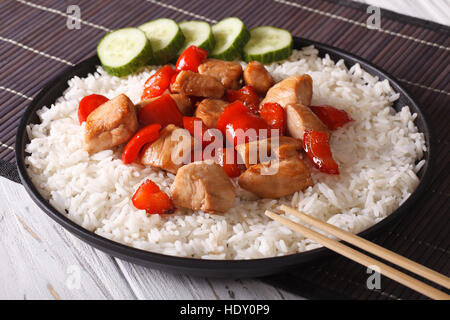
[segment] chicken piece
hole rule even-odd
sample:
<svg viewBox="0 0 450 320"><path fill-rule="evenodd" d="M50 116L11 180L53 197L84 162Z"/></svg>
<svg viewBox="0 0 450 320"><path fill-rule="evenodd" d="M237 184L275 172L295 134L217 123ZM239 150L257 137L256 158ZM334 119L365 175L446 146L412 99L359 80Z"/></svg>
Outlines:
<svg viewBox="0 0 450 320"><path fill-rule="evenodd" d="M277 172L274 174L264 174L264 170L269 170L269 162L254 165L249 168L239 177L238 182L241 187L253 193L262 198L278 198L292 194L298 191L304 190L308 187L313 185L313 181L307 167L302 160L297 157L299 156L293 156L286 159L275 161L272 163L273 169Z"/></svg>
<svg viewBox="0 0 450 320"><path fill-rule="evenodd" d="M179 73L176 78L174 83L171 84L171 91L177 93L188 95L198 96L202 97L221 98L225 92L225 88L219 80L212 76L203 74L196 73L189 71L184 70Z"/></svg>
<svg viewBox="0 0 450 320"><path fill-rule="evenodd" d="M183 94L170 94L170 95L175 102L176 102L177 106L181 113L185 116L190 116L192 115L194 110L193 106L189 97ZM160 98L158 97L154 97L154 98L143 100L136 104L136 110L138 111L144 107L146 105L154 100Z"/></svg>
<svg viewBox="0 0 450 320"><path fill-rule="evenodd" d="M295 104L300 103L304 105L309 106L311 102L313 91L313 86L312 78L307 74L300 76L297 75L289 77L279 82L269 89L264 100L260 103L274 102L278 103L284 107L289 104Z"/></svg>
<svg viewBox="0 0 450 320"><path fill-rule="evenodd" d="M262 96L266 95L267 91L275 84L275 82L269 73L261 63L257 61L251 61L247 66L244 71L243 75L244 79L246 85L252 86L258 94Z"/></svg>
<svg viewBox="0 0 450 320"><path fill-rule="evenodd" d="M244 162L247 168L258 163L268 161L271 159L285 159L297 155L297 150L301 150L302 146L300 140L291 137L281 136L278 140L278 145L273 138L252 141L248 143L237 145L235 148L241 158ZM262 149L263 156L268 159L260 159L260 149Z"/></svg>
<svg viewBox="0 0 450 320"><path fill-rule="evenodd" d="M171 123L160 131L159 138L150 144L144 147L139 156L137 162L142 164L160 168L169 172L176 174L179 168L190 162L191 155L194 149L194 139L187 130L178 127L172 124Z"/></svg>
<svg viewBox="0 0 450 320"><path fill-rule="evenodd" d="M122 94L103 104L89 114L86 121L85 130L85 143L84 147L87 152L91 154L108 149L126 142L130 139L138 129L138 122L135 107L131 100L126 95Z"/></svg>
<svg viewBox="0 0 450 320"><path fill-rule="evenodd" d="M204 124L209 128L216 128L218 120L228 104L228 102L218 99L203 99L197 106L195 113L195 117L201 118Z"/></svg>
<svg viewBox="0 0 450 320"><path fill-rule="evenodd" d="M286 106L286 120L288 133L293 137L299 139L303 141L303 138L305 130L324 131L328 132L328 128L323 123L310 108L301 104L290 104Z"/></svg>
<svg viewBox="0 0 450 320"><path fill-rule="evenodd" d="M202 162L196 162L186 165L179 169L171 189L172 199L176 207L181 207L196 210L200 210L211 213L220 212L224 213L233 207L235 199L235 189L231 181L222 168L222 167L212 161L206 161Z"/></svg>
<svg viewBox="0 0 450 320"><path fill-rule="evenodd" d="M185 116L190 116L192 115L194 111L194 107L190 99L187 95L181 94L171 94L171 96L174 100L176 102L177 106L181 113Z"/></svg>
<svg viewBox="0 0 450 320"><path fill-rule="evenodd" d="M198 67L198 72L201 74L212 76L221 82L226 89L236 90L240 88L240 79L242 75L242 66L238 63L234 62L215 59L208 59Z"/></svg>

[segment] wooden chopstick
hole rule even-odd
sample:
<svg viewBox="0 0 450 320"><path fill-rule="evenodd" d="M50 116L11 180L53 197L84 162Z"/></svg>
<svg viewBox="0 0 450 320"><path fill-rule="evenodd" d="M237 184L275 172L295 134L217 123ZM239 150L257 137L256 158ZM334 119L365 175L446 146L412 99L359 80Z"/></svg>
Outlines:
<svg viewBox="0 0 450 320"><path fill-rule="evenodd" d="M450 290L450 279L444 275L415 262L391 251L358 236L325 222L320 220L287 206L283 205L279 208L287 213L289 213L299 218L305 223L318 228L357 247L395 264L420 276L436 283Z"/></svg>
<svg viewBox="0 0 450 320"><path fill-rule="evenodd" d="M295 231L302 233L303 235L320 243L324 246L346 257L367 267L376 266L379 268L380 273L416 291L433 299L450 300L450 296L416 279L393 268L345 245L335 240L329 238L302 225L296 223L290 220L270 211L266 211L265 214L272 219L279 222Z"/></svg>

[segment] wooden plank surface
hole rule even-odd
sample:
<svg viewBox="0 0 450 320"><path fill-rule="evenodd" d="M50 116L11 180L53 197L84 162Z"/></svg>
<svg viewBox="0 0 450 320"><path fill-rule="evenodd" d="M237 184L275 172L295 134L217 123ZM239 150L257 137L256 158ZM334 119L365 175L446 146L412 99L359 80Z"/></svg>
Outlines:
<svg viewBox="0 0 450 320"><path fill-rule="evenodd" d="M200 278L169 274L159 271L144 268L109 256L89 246L68 233L44 214L31 200L21 185L16 184L4 178L0 178L0 299L300 299L302 298L256 280L224 280ZM361 0L361 1L403 13L442 23L449 24L448 13L450 9L450 0L407 1L403 0Z"/></svg>
<svg viewBox="0 0 450 320"><path fill-rule="evenodd" d="M28 196L23 187L4 178L0 178L0 232L1 236L0 249L0 299L164 299L294 299L299 297L255 280L224 280L188 277L183 275L176 275L141 267L112 257L91 247L70 234L43 213Z"/></svg>

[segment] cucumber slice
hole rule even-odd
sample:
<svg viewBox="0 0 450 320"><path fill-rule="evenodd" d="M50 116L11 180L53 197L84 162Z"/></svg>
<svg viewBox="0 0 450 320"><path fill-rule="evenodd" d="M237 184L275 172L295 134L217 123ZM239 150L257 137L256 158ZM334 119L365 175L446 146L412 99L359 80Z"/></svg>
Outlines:
<svg viewBox="0 0 450 320"><path fill-rule="evenodd" d="M224 60L235 60L240 54L242 49L249 40L250 38L250 33L243 22L238 18L234 17L230 17L222 20L212 27L213 33L216 40L216 45L211 54L211 57Z"/></svg>
<svg viewBox="0 0 450 320"><path fill-rule="evenodd" d="M212 51L215 45L215 39L212 30L211 26L207 23L202 21L184 21L179 23L179 25L185 37L185 41L183 46L178 52L179 56L187 48L192 45L194 45L207 51L210 52Z"/></svg>
<svg viewBox="0 0 450 320"><path fill-rule="evenodd" d="M285 59L291 55L293 43L292 36L287 30L282 29L269 26L260 26L250 30L251 38L245 46L243 50L243 54L245 61L249 62L255 60L260 62L266 64Z"/></svg>
<svg viewBox="0 0 450 320"><path fill-rule="evenodd" d="M137 28L123 28L107 33L100 41L97 47L97 53L103 67L109 74L120 77L128 75L137 71L140 67L145 66L152 57L152 50L151 45L144 32Z"/></svg>
<svg viewBox="0 0 450 320"><path fill-rule="evenodd" d="M185 38L180 28L176 22L170 19L164 18L153 20L138 27L140 29L145 32L146 36L150 40L153 52L153 57L149 62L149 64L156 65L163 65L177 57L178 52L185 42Z"/></svg>

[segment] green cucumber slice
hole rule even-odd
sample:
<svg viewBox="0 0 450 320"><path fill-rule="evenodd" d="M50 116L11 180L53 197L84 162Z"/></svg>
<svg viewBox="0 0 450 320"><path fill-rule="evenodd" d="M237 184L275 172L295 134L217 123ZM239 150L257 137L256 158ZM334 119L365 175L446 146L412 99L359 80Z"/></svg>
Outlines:
<svg viewBox="0 0 450 320"><path fill-rule="evenodd" d="M137 28L123 28L107 33L100 41L97 47L97 53L103 67L109 74L120 77L128 75L137 71L140 67L145 66L152 57L152 50L151 45L144 32Z"/></svg>
<svg viewBox="0 0 450 320"><path fill-rule="evenodd" d="M291 55L293 43L292 36L288 30L267 26L260 26L250 30L251 37L247 44L244 46L243 55L245 61L249 62L255 60L265 64L286 59Z"/></svg>
<svg viewBox="0 0 450 320"><path fill-rule="evenodd" d="M179 56L187 48L192 45L194 45L207 51L210 52L212 51L215 45L215 39L212 30L211 26L207 23L202 21L184 21L179 23L179 25L185 37L185 41L183 46L178 52Z"/></svg>
<svg viewBox="0 0 450 320"><path fill-rule="evenodd" d="M156 65L163 65L177 57L178 52L185 42L185 38L178 24L173 20L165 18L153 20L137 27L143 31L144 31L151 44L153 52L153 57L149 62L149 64Z"/></svg>
<svg viewBox="0 0 450 320"><path fill-rule="evenodd" d="M250 38L250 33L243 22L239 18L233 17L229 17L220 21L212 27L213 33L216 40L216 45L211 54L211 57L224 60L235 60L240 54L242 49L249 40Z"/></svg>

